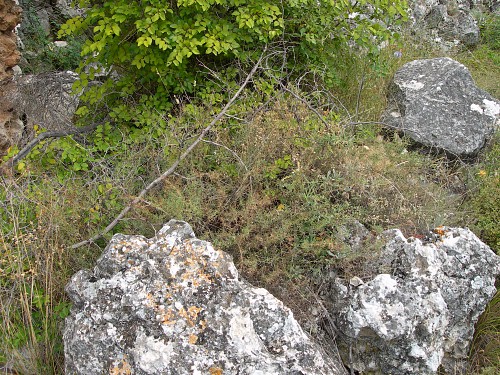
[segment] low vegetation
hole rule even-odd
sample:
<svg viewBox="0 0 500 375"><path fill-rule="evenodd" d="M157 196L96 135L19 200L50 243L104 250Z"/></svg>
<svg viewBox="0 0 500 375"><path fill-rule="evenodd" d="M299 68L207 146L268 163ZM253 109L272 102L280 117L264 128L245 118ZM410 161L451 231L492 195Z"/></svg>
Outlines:
<svg viewBox="0 0 500 375"><path fill-rule="evenodd" d="M224 74L204 74L212 91L199 89L194 96L182 91L168 97L168 111L151 106L141 117L128 117L144 104L131 93L121 103L139 105L119 116L115 101L110 121L104 112L92 117L84 110L79 113L81 121L101 121L95 133L85 139L69 137L38 145L11 176L1 176L0 203L0 363L10 363L21 374L62 374L64 369L61 327L70 307L63 288L72 274L83 268L91 268L114 232L151 236L172 217L190 222L198 236L231 254L243 276L256 285L265 287L292 308L301 322L307 323L307 307L314 299L326 271L335 268L347 276L356 274L357 265L372 254L369 246L361 253L352 253L343 240L348 224L357 219L376 235L386 228L399 227L405 235L422 238L437 225L470 227L499 254L500 147L494 138L474 165L416 151L407 139L376 124L385 105L385 88L394 71L408 60L438 55L434 50L414 47L414 41L406 39L391 44L375 56L369 51L337 54L333 79L325 80L321 71L290 66L275 73L276 57L285 50L271 42L267 64L224 117L172 176L151 191L109 234L91 244L72 250L71 246L100 232L150 182L168 168L211 120L229 94L234 93L247 65L224 64ZM470 374L498 373L500 329L498 294L479 322L471 353ZM458 52L451 56L469 66L477 82L499 98L493 78L500 70L498 45L488 38L477 49ZM499 23L491 20L483 26L487 30ZM110 37L118 35L112 26Z"/></svg>

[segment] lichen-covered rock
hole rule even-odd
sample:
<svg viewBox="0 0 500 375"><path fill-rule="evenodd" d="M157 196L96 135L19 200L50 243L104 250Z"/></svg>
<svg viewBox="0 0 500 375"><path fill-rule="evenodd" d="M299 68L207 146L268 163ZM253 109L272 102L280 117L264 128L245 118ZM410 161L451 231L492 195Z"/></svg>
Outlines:
<svg viewBox="0 0 500 375"><path fill-rule="evenodd" d="M479 43L480 32L477 24L471 13L471 4L470 0L409 0L410 12L410 16L412 20L412 28L421 34L422 30L427 37L437 45L445 49L449 49L459 45L472 46Z"/></svg>
<svg viewBox="0 0 500 375"><path fill-rule="evenodd" d="M416 60L406 64L397 71L389 87L388 100L388 106L382 117L382 121L392 128L400 129L403 133L419 143L429 148L443 150L448 154L460 157L470 157L476 155L492 135L500 122L500 102L487 93L476 86L469 72L465 66L449 58L433 58L435 59Z"/></svg>
<svg viewBox="0 0 500 375"><path fill-rule="evenodd" d="M312 374L344 374L343 366L323 352L302 330L288 309L265 289L255 288L238 277L238 273L229 255L212 247L210 243L197 239L189 226L184 222L170 221L151 240L140 236L115 235L92 271L80 271L72 279L66 289L73 303L72 311L65 324L64 337L66 374L215 374Z"/></svg>
<svg viewBox="0 0 500 375"><path fill-rule="evenodd" d="M350 280L335 279L330 297L333 307L331 315L335 320L340 333L336 339L345 362L358 371L372 374L415 375L435 374L439 366L443 366L450 374L458 374L467 357L475 323L489 301L496 292L495 278L500 272L500 258L467 229L441 227L433 238L426 243L414 238L406 239L399 230L386 231L382 236L386 242L380 254L369 267L373 276L354 283Z"/></svg>

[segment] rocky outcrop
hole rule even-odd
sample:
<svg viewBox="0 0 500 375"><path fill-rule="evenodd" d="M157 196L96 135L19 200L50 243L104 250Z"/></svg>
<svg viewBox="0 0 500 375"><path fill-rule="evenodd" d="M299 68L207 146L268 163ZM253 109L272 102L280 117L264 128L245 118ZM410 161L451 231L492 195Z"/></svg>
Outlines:
<svg viewBox="0 0 500 375"><path fill-rule="evenodd" d="M474 324L496 291L495 278L500 272L500 259L469 230L443 227L437 229L435 235L426 242L412 238L406 239L399 230L386 231L382 236L386 242L379 256L366 265L362 275L372 275L365 278L355 277L350 280L335 279L330 296L332 307L331 315L335 321L338 330L337 343L346 362L351 368L363 373L378 374L435 374L441 365L449 374L460 374L468 354L469 344L473 334Z"/></svg>
<svg viewBox="0 0 500 375"><path fill-rule="evenodd" d="M302 330L293 317L291 311L265 289L255 288L240 278L228 254L215 250L210 243L196 239L192 229L184 222L170 221L151 240L140 236L115 235L92 271L80 271L71 280L66 289L73 303L71 315L67 318L64 333L66 374L213 374L303 374L320 375L345 374L342 365L333 357L325 354Z"/></svg>
<svg viewBox="0 0 500 375"><path fill-rule="evenodd" d="M434 58L436 59L418 60L406 64L397 71L389 87L388 100L388 106L382 117L382 121L392 128L398 129L418 143L432 149L437 149L458 157L468 157L476 155L492 135L499 123L500 103L490 95L476 86L469 72L465 66L449 58Z"/></svg>
<svg viewBox="0 0 500 375"><path fill-rule="evenodd" d="M21 9L14 0L0 0L0 82L13 76L12 68L17 65L20 59L20 53L17 48L16 40L16 36L14 32L15 27L21 22Z"/></svg>
<svg viewBox="0 0 500 375"><path fill-rule="evenodd" d="M18 64L20 58L20 54L17 48L16 37L14 30L21 20L21 9L14 0L0 0L0 157L5 154L7 149L18 142L22 135L23 125L16 113L12 100L15 89L15 84L11 81L14 74L13 68Z"/></svg>
<svg viewBox="0 0 500 375"><path fill-rule="evenodd" d="M471 13L471 4L470 0L409 0L410 12L410 16L412 20L412 29L422 31L429 36L432 41L444 48L448 49L458 45L472 46L479 43L480 32L477 24Z"/></svg>

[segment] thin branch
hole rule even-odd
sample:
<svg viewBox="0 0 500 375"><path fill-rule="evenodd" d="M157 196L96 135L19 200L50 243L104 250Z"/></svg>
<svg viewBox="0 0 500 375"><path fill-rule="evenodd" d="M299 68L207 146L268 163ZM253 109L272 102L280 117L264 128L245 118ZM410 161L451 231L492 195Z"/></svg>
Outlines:
<svg viewBox="0 0 500 375"><path fill-rule="evenodd" d="M0 170L0 174L6 170L11 169L25 157L29 154L29 152L41 142L46 139L51 138L58 138L70 135L83 134L88 133L94 130L98 125L97 123L83 127L79 128L75 128L63 130L53 131L49 131L41 133L20 150L19 152L5 163Z"/></svg>
<svg viewBox="0 0 500 375"><path fill-rule="evenodd" d="M118 214L115 218L104 230L87 240L78 243L71 246L71 249L76 249L87 244L93 243L114 228L119 222L137 203L141 201L146 194L154 187L164 180L175 171L178 166L195 148L199 144L214 125L225 115L226 111L230 108L254 75L259 67L267 49L266 47L255 65L245 79L243 83L238 90L214 119L210 123L207 127L204 128L197 138L171 166L171 167L153 181L141 191L137 197Z"/></svg>
<svg viewBox="0 0 500 375"><path fill-rule="evenodd" d="M210 144L223 148L232 154L244 168L247 173L248 171L248 169L242 160L235 151L232 150L228 147L222 144L215 142L207 140L203 140L204 143Z"/></svg>
<svg viewBox="0 0 500 375"><path fill-rule="evenodd" d="M361 102L361 95L364 87L365 81L365 69L363 69L363 71L357 94L356 102L355 115L354 119L358 120L359 110L359 109Z"/></svg>
<svg viewBox="0 0 500 375"><path fill-rule="evenodd" d="M296 94L292 91L287 88L283 85L281 85L284 91L288 92L297 99L306 104L309 109L315 114L326 127L329 131L330 125L323 117L308 101L304 99L300 96Z"/></svg>

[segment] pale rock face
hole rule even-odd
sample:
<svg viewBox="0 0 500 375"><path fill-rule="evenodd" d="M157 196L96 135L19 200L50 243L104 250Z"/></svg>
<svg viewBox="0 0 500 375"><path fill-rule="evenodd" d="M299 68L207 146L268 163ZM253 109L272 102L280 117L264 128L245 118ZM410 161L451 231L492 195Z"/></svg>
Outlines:
<svg viewBox="0 0 500 375"><path fill-rule="evenodd" d="M451 374L462 368L466 360L475 323L496 291L495 278L500 272L500 259L468 229L452 228L440 228L439 233L428 243L412 238L406 239L399 230L385 231L382 237L387 241L379 256L368 268L373 276L356 285L350 284L348 280L337 279L334 283L330 299L334 307L330 314L335 319L339 331L337 342L345 362L358 371L374 374L435 374L441 364Z"/></svg>
<svg viewBox="0 0 500 375"><path fill-rule="evenodd" d="M479 28L475 20L471 14L471 5L469 0L409 0L410 14L413 23L412 27L419 32L424 32L433 41L444 49L449 49L461 44L468 46L472 46L479 43Z"/></svg>
<svg viewBox="0 0 500 375"><path fill-rule="evenodd" d="M429 148L444 151L450 155L467 158L475 156L481 149L492 135L500 122L500 103L490 95L476 86L469 72L465 66L449 58L437 58L424 60L416 60L406 64L397 71L389 87L388 100L388 106L381 120L391 128L400 130L416 142Z"/></svg>
<svg viewBox="0 0 500 375"><path fill-rule="evenodd" d="M73 302L72 314L67 318L64 333L66 373L87 375L107 373L160 374L306 374L316 375L345 374L341 364L321 350L302 330L288 309L265 289L255 288L240 278L229 254L214 249L210 243L197 239L187 223L171 220L151 240L140 236L115 235L92 271L79 271L67 286L67 291Z"/></svg>

